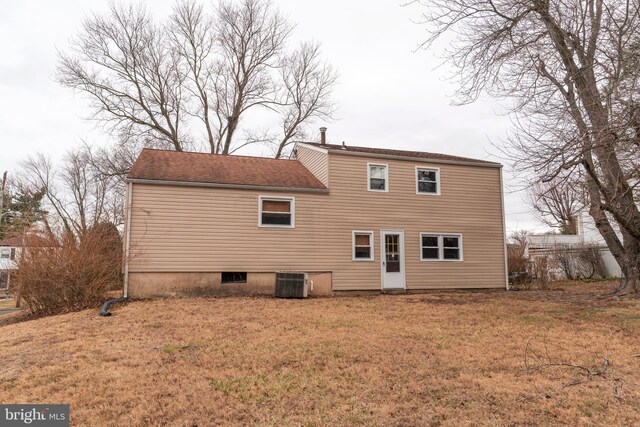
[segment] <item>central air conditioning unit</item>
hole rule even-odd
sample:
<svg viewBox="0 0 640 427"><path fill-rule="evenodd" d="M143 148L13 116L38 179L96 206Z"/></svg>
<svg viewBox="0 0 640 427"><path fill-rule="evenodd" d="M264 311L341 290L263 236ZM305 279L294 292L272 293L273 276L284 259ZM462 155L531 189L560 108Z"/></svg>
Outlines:
<svg viewBox="0 0 640 427"><path fill-rule="evenodd" d="M313 281L309 280L309 276L308 273L298 272L276 272L275 296L282 298L306 298L310 290L313 290Z"/></svg>

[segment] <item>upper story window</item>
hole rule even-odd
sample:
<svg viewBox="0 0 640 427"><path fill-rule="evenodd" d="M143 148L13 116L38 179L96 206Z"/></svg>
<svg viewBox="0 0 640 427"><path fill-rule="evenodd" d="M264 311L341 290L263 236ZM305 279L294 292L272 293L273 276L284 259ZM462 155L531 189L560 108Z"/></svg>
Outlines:
<svg viewBox="0 0 640 427"><path fill-rule="evenodd" d="M294 228L295 224L295 199L290 197L267 197L259 196L259 227L273 227Z"/></svg>
<svg viewBox="0 0 640 427"><path fill-rule="evenodd" d="M11 251L11 250L7 248L5 249L0 249L0 259L10 259Z"/></svg>
<svg viewBox="0 0 640 427"><path fill-rule="evenodd" d="M374 261L373 231L353 231L353 255L352 259L355 261Z"/></svg>
<svg viewBox="0 0 640 427"><path fill-rule="evenodd" d="M462 235L458 234L441 234L421 233L421 261L463 261L462 246Z"/></svg>
<svg viewBox="0 0 640 427"><path fill-rule="evenodd" d="M430 168L416 167L416 188L417 194L438 195L440 194L440 176L439 169L435 168Z"/></svg>
<svg viewBox="0 0 640 427"><path fill-rule="evenodd" d="M374 164L368 163L368 190L373 191L388 192L388 166L385 164Z"/></svg>
<svg viewBox="0 0 640 427"><path fill-rule="evenodd" d="M11 260L15 260L16 254L16 248L11 248L10 258Z"/></svg>

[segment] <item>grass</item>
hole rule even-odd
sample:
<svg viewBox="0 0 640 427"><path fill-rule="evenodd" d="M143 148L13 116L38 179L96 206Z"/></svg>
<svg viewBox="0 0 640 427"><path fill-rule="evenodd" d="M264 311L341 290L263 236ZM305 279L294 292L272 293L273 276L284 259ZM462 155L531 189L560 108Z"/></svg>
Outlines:
<svg viewBox="0 0 640 427"><path fill-rule="evenodd" d="M288 300L234 297L203 299L192 298L135 302L113 308L113 317L100 318L95 310L18 322L20 313L0 317L0 385L2 403L71 403L72 425L211 425L216 424L319 425L638 425L640 421L640 313L638 300L619 301L597 297L613 288L613 283L565 284L549 291L492 292L435 292L423 294ZM588 378L581 369L564 366L529 368L550 363L578 364L594 372L603 367L604 356L610 361L606 373Z"/></svg>

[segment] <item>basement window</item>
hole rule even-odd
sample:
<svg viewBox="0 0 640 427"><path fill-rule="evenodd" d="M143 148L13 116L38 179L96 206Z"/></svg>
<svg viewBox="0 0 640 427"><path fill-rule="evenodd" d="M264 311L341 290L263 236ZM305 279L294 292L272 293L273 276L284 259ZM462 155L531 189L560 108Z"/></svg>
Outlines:
<svg viewBox="0 0 640 427"><path fill-rule="evenodd" d="M373 238L373 232L369 231L353 231L353 250L352 261L374 261Z"/></svg>
<svg viewBox="0 0 640 427"><path fill-rule="evenodd" d="M221 284L236 284L247 283L247 272L221 272Z"/></svg>
<svg viewBox="0 0 640 427"><path fill-rule="evenodd" d="M259 227L271 227L294 228L295 220L295 199L288 197L267 197L259 196Z"/></svg>

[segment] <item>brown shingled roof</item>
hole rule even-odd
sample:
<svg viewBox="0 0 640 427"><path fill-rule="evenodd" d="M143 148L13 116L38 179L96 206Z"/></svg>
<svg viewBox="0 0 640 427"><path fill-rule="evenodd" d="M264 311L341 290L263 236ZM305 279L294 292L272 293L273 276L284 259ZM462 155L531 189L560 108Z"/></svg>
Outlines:
<svg viewBox="0 0 640 427"><path fill-rule="evenodd" d="M260 186L322 190L327 188L297 160L274 159L268 158L170 151L149 149L143 149L126 178L133 179L203 183L249 186Z"/></svg>
<svg viewBox="0 0 640 427"><path fill-rule="evenodd" d="M351 146L347 145L344 149L342 145L332 144L323 144L312 142L304 142L304 144L326 149L361 153L366 154L390 156L395 156L417 158L438 161L449 161L475 163L482 165L493 165L498 166L501 164L493 162L444 154L419 151L411 151L391 149L374 148L370 147Z"/></svg>
<svg viewBox="0 0 640 427"><path fill-rule="evenodd" d="M26 236L26 238L22 235L10 237L0 240L0 247L23 247L26 241L30 247L48 247L52 246L52 242L45 238L34 234L30 234Z"/></svg>

